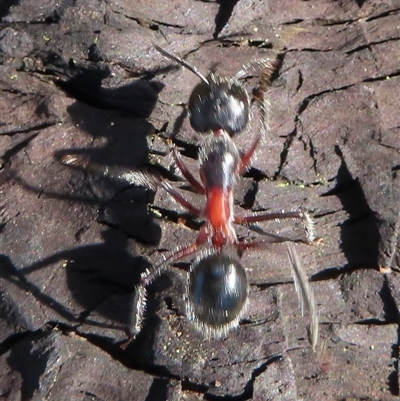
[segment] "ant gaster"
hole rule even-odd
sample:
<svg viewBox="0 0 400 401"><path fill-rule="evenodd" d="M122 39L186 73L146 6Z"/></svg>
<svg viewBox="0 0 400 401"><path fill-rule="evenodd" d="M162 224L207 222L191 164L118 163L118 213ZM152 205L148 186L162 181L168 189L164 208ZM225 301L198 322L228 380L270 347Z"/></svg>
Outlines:
<svg viewBox="0 0 400 401"><path fill-rule="evenodd" d="M214 134L206 137L199 151L199 180L189 171L176 150L171 151L176 165L184 177L198 193L205 195L205 203L203 208L198 208L191 203L165 179L144 170L132 170L109 166L104 166L86 161L77 155L65 155L62 160L63 164L78 167L85 170L124 180L130 184L143 186L153 190L158 188L163 189L190 213L204 220L194 243L178 247L159 263L143 272L135 292L135 313L132 324L131 333L134 337L142 330L146 301L147 286L173 263L185 257L197 254L190 267L185 295L187 316L202 333L209 337L219 337L227 334L230 329L237 327L241 318L245 312L248 300L249 286L246 272L239 260L239 254L250 248L263 248L272 243L286 242L290 239L266 233L264 238L248 240L238 239L233 224L249 226L253 223L278 219L301 219L306 232L306 243L312 243L315 239L312 221L308 214L302 211L254 214L249 216L235 216L233 209L233 191L238 177L248 168L251 159L266 129L256 134L249 149L241 154L229 135L244 128L243 122L232 124L229 129L226 124L229 113L218 116L218 108L213 108L214 117L204 119ZM311 314L310 341L314 347L318 337L318 320L312 293L296 252L292 244L287 244L287 250L296 288L301 302L302 310L306 309ZM193 102L197 105L191 113L191 126L198 127L194 122L198 116L201 121L200 109L204 105L212 109L211 92L219 89L214 83L220 82L225 92L227 81L215 80L211 86L208 80L209 90L203 102L198 94L199 90L195 88ZM195 69L176 57L157 47L161 53L183 65L199 75ZM248 118L248 101L246 114L236 113L236 121L243 121ZM265 75L273 73L274 65L270 62L268 71L264 71ZM261 102L261 115L265 113L264 102Z"/></svg>

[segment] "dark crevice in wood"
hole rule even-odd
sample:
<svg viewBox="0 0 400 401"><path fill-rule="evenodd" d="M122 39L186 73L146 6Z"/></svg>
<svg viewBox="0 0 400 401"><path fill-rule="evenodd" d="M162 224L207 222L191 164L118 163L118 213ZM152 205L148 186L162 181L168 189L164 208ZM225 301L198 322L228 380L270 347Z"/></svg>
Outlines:
<svg viewBox="0 0 400 401"><path fill-rule="evenodd" d="M280 155L280 163L277 170L274 174L273 179L276 180L280 175L285 163L286 163L290 147L293 141L297 134L297 128L296 128L289 134L288 134L284 143L283 148Z"/></svg>

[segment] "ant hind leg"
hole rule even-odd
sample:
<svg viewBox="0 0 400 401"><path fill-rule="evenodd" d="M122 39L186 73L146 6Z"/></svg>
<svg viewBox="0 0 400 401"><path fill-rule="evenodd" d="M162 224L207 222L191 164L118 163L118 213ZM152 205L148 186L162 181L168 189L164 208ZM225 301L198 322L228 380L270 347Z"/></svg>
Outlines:
<svg viewBox="0 0 400 401"><path fill-rule="evenodd" d="M318 243L320 240L316 236L315 231L314 222L309 213L301 210L290 212L267 213L257 214L249 216L239 217L241 216L236 216L234 220L236 224L244 225L248 225L254 223L272 220L289 219L300 219L305 233L305 238L304 242L307 244L311 244Z"/></svg>
<svg viewBox="0 0 400 401"><path fill-rule="evenodd" d="M165 257L163 261L157 265L147 268L141 275L139 284L135 288L133 307L133 314L130 326L130 332L129 332L131 339L134 339L140 332L142 330L147 301L147 287L169 267L169 265L182 258L190 255L197 251L198 245L196 244L191 244L178 249L172 252L169 256Z"/></svg>

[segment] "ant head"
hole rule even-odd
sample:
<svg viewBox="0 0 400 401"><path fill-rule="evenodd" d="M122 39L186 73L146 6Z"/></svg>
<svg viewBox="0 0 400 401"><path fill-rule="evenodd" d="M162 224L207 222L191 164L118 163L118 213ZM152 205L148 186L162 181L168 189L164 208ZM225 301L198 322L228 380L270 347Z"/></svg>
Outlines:
<svg viewBox="0 0 400 401"><path fill-rule="evenodd" d="M236 79L232 78L222 77L211 74L204 80L200 82L194 89L189 100L189 117L191 125L196 132L207 132L222 129L232 135L243 130L248 122L249 118L249 110L250 100L247 92L241 84Z"/></svg>
<svg viewBox="0 0 400 401"><path fill-rule="evenodd" d="M248 297L248 283L245 270L238 260L228 255L217 253L208 253L197 258L193 264L189 276L187 290L187 313L189 320L193 321L197 329L205 335L209 337L220 337L226 335L229 330L238 326L239 320L244 313Z"/></svg>

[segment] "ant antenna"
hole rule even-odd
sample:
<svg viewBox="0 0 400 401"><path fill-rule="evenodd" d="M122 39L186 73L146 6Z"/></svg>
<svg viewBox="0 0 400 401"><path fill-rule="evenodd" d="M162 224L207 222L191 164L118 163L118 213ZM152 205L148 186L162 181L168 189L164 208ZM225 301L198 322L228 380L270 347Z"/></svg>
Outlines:
<svg viewBox="0 0 400 401"><path fill-rule="evenodd" d="M174 61L181 65L193 73L197 76L205 83L208 85L209 83L207 79L194 67L189 64L182 59L178 57L171 54L164 49L155 44L153 44L156 50L164 56L169 59Z"/></svg>

